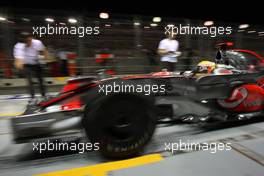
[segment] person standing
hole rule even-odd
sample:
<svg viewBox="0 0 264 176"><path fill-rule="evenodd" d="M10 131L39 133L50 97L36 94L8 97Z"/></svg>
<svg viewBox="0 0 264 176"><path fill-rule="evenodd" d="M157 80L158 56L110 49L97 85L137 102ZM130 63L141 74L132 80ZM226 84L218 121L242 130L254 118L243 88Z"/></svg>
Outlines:
<svg viewBox="0 0 264 176"><path fill-rule="evenodd" d="M39 59L47 58L47 52L45 47L41 41L33 38L31 35L27 35L23 36L23 41L18 42L14 47L14 51L15 63L16 68L25 70L25 75L27 79L28 83L28 88L32 99L36 98L35 97L35 92L33 82L33 76L36 76L38 80L39 84L40 91L43 98L44 98L46 94L45 89L43 78L43 70L41 64L41 60Z"/></svg>
<svg viewBox="0 0 264 176"><path fill-rule="evenodd" d="M58 56L60 60L61 70L62 77L63 76L69 76L68 67L68 60L67 56L68 52L62 49L62 50L58 52Z"/></svg>
<svg viewBox="0 0 264 176"><path fill-rule="evenodd" d="M167 71L171 71L171 72L175 70L175 64L178 60L177 61L177 56L176 52L177 52L179 47L179 43L176 39L175 41L175 35L167 34L167 38L164 39L160 41L158 48L158 53L161 57L162 67L162 69L167 69Z"/></svg>

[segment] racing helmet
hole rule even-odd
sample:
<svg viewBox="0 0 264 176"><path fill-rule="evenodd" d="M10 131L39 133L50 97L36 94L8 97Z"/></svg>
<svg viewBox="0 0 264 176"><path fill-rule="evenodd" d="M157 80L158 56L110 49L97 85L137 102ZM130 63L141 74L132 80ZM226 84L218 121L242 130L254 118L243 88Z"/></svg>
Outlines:
<svg viewBox="0 0 264 176"><path fill-rule="evenodd" d="M213 73L214 69L216 68L216 64L214 62L208 61L202 61L197 64L197 69L198 73L204 73L209 74Z"/></svg>

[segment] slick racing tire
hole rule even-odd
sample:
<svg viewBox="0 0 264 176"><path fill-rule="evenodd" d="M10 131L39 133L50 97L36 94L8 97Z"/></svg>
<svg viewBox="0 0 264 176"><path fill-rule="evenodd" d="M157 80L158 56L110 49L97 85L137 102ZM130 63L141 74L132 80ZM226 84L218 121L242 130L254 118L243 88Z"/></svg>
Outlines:
<svg viewBox="0 0 264 176"><path fill-rule="evenodd" d="M118 159L127 158L135 156L141 152L146 144L150 141L154 132L156 124L156 115L154 105L154 103L150 101L145 97L139 95L121 94L116 94L110 96L104 97L100 99L90 108L86 108L83 121L83 126L85 130L87 136L91 142L95 145L99 145L99 152L105 157Z"/></svg>

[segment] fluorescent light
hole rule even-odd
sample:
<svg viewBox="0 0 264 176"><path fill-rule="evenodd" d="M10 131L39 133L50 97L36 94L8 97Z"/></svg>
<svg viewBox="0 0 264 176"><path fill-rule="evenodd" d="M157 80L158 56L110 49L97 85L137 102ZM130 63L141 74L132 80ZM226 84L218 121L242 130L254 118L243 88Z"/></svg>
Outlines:
<svg viewBox="0 0 264 176"><path fill-rule="evenodd" d="M152 27L154 27L159 26L155 23L151 23L150 26Z"/></svg>
<svg viewBox="0 0 264 176"><path fill-rule="evenodd" d="M54 22L54 19L50 18L46 18L45 21L50 22Z"/></svg>
<svg viewBox="0 0 264 176"><path fill-rule="evenodd" d="M252 30L250 31L247 32L249 33L255 33L257 31Z"/></svg>
<svg viewBox="0 0 264 176"><path fill-rule="evenodd" d="M161 17L153 17L153 22L157 23L160 22L161 22Z"/></svg>
<svg viewBox="0 0 264 176"><path fill-rule="evenodd" d="M149 29L151 27L147 26L144 26L145 29Z"/></svg>
<svg viewBox="0 0 264 176"><path fill-rule="evenodd" d="M239 24L239 29L244 29L249 27L249 24L241 24L240 26Z"/></svg>
<svg viewBox="0 0 264 176"><path fill-rule="evenodd" d="M242 30L238 30L237 32L244 32L245 30L243 28Z"/></svg>
<svg viewBox="0 0 264 176"><path fill-rule="evenodd" d="M6 18L4 17L0 17L0 21L6 21Z"/></svg>
<svg viewBox="0 0 264 176"><path fill-rule="evenodd" d="M66 23L61 22L58 24L62 25L66 25Z"/></svg>
<svg viewBox="0 0 264 176"><path fill-rule="evenodd" d="M138 22L134 22L135 27L136 26L140 26L141 24Z"/></svg>
<svg viewBox="0 0 264 176"><path fill-rule="evenodd" d="M111 27L111 24L105 24L105 27Z"/></svg>
<svg viewBox="0 0 264 176"><path fill-rule="evenodd" d="M170 27L174 27L174 24L169 24L166 26Z"/></svg>
<svg viewBox="0 0 264 176"><path fill-rule="evenodd" d="M21 32L21 35L29 35L31 33L27 32Z"/></svg>
<svg viewBox="0 0 264 176"><path fill-rule="evenodd" d="M215 23L212 21L205 21L204 24L204 26L211 26Z"/></svg>
<svg viewBox="0 0 264 176"><path fill-rule="evenodd" d="M102 12L102 13L99 14L99 17L103 19L108 19L109 18L109 14L107 13Z"/></svg>
<svg viewBox="0 0 264 176"><path fill-rule="evenodd" d="M15 24L15 22L13 21L8 21L8 23Z"/></svg>
<svg viewBox="0 0 264 176"><path fill-rule="evenodd" d="M264 34L264 31L260 31L262 32L258 32L258 34Z"/></svg>
<svg viewBox="0 0 264 176"><path fill-rule="evenodd" d="M264 33L262 33L257 36L264 36Z"/></svg>
<svg viewBox="0 0 264 176"><path fill-rule="evenodd" d="M78 22L75 18L70 18L69 17L68 22L74 24Z"/></svg>
<svg viewBox="0 0 264 176"><path fill-rule="evenodd" d="M21 18L21 20L26 22L30 22L30 19L26 18Z"/></svg>

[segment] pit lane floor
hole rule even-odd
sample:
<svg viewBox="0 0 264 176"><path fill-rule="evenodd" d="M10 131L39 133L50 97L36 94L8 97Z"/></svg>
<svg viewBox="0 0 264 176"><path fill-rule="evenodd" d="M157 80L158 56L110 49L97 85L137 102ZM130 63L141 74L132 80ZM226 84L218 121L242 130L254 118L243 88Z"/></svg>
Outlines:
<svg viewBox="0 0 264 176"><path fill-rule="evenodd" d="M7 96L0 98L0 176L26 176L30 175L49 176L64 176L68 175L75 176L101 176L105 175L120 176L133 176L137 175L144 176L157 176L161 175L166 176L173 176L177 175L184 176L199 176L226 175L239 176L243 175L258 176L264 175L264 123L258 119L247 122L216 124L211 125L183 124L163 127L159 127L156 131L152 141L141 157L116 162L107 160L103 158L96 152L88 152L84 154L80 154L75 152L46 152L44 156L33 150L33 143L19 144L12 143L12 133L9 122L9 117L21 113L27 103L27 98L13 99ZM208 143L212 142L231 143L232 149L229 151L223 151L217 150L215 153L211 150L197 150L172 151L166 150L167 143L180 143L178 142L193 143Z"/></svg>

